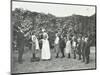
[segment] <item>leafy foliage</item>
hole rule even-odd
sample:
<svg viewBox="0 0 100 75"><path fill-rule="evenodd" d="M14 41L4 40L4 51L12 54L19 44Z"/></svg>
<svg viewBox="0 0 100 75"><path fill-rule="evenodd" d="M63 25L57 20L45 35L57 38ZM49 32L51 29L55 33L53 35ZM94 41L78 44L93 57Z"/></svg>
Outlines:
<svg viewBox="0 0 100 75"><path fill-rule="evenodd" d="M32 12L27 10L19 9L21 8L17 8L13 11L12 12L12 19L13 35L15 36L18 30L19 27L23 32L24 30L24 34L22 35L26 34L28 35L24 38L28 37L30 37L31 31L35 30L38 33L40 33L40 30L42 27L45 28L48 33L50 33L50 40L53 41L55 37L54 38L55 33L59 30L65 34L67 33L72 34L79 34L79 33L92 35L94 42L95 44L96 24L96 14L93 15L89 17L89 16L74 15L66 17L57 17L49 13L49 14L40 13L36 12ZM31 38L27 38L29 39Z"/></svg>

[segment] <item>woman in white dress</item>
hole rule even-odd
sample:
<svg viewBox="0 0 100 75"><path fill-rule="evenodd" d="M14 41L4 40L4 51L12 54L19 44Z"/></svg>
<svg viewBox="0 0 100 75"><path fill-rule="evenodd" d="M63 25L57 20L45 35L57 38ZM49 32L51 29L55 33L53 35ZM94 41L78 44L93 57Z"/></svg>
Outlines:
<svg viewBox="0 0 100 75"><path fill-rule="evenodd" d="M66 43L65 52L68 56L68 58L70 58L71 50L71 41L69 37L67 37Z"/></svg>
<svg viewBox="0 0 100 75"><path fill-rule="evenodd" d="M41 57L42 60L47 60L51 58L50 46L49 43L48 39L48 35L45 31L43 34L42 44Z"/></svg>

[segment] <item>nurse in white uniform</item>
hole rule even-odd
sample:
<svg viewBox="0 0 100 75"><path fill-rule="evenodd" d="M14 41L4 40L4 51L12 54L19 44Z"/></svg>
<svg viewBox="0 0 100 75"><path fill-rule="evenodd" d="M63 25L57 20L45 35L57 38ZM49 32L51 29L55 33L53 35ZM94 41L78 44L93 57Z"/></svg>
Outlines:
<svg viewBox="0 0 100 75"><path fill-rule="evenodd" d="M50 47L48 39L48 34L45 32L43 32L43 36L42 43L43 44L42 47L41 55L41 59L46 60L50 59L51 57Z"/></svg>

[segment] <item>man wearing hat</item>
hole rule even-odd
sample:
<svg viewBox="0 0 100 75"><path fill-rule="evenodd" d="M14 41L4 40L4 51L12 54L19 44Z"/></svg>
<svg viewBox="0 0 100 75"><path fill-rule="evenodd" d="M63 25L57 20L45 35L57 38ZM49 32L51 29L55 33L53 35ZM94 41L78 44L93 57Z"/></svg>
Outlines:
<svg viewBox="0 0 100 75"><path fill-rule="evenodd" d="M23 31L19 28L18 27L17 39L18 51L18 62L21 64L22 63L22 59L24 51L24 36Z"/></svg>

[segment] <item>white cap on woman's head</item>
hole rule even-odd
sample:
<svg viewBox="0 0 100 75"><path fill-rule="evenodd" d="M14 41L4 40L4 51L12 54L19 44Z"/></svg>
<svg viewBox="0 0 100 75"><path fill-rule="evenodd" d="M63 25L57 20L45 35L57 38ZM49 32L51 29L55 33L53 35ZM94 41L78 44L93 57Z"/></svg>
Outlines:
<svg viewBox="0 0 100 75"><path fill-rule="evenodd" d="M20 32L23 33L23 32L20 28Z"/></svg>
<svg viewBox="0 0 100 75"><path fill-rule="evenodd" d="M46 30L43 28L42 31L43 32Z"/></svg>

